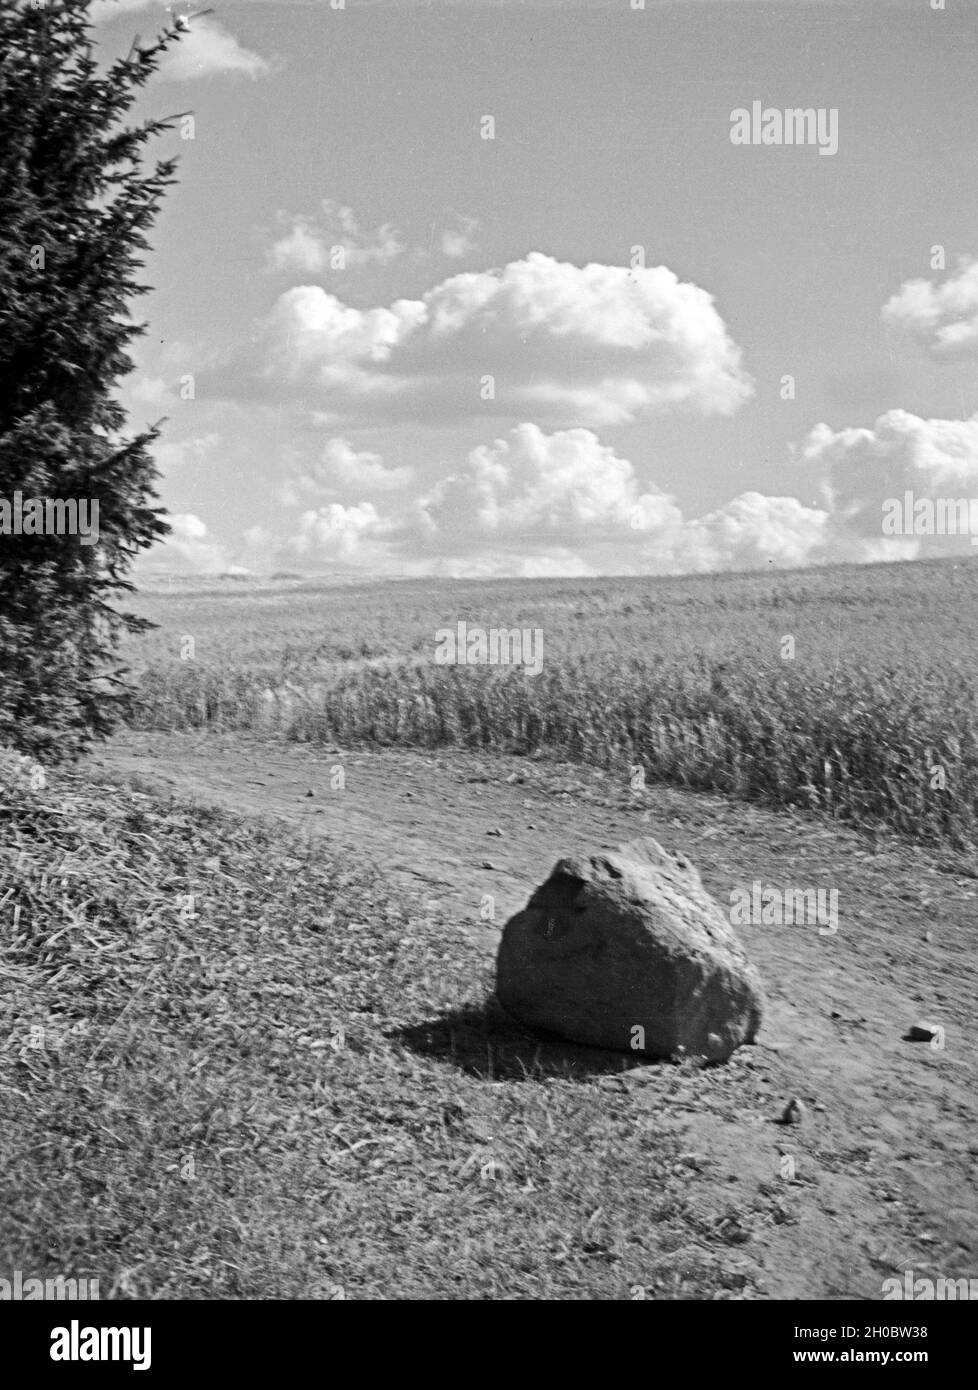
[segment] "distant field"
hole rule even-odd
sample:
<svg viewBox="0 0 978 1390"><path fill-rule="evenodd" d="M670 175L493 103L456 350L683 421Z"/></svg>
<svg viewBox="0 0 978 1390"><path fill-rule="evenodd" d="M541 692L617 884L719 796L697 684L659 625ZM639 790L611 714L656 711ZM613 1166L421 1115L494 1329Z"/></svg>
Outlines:
<svg viewBox="0 0 978 1390"><path fill-rule="evenodd" d="M141 682L132 722L142 729L260 729L295 740L549 752L656 780L815 809L967 849L975 843L978 806L978 561L946 561L775 574L645 579L365 583L204 581L136 595L128 607L159 624L159 630L132 641L126 653ZM544 669L535 677L513 667L435 665L436 630L461 622L484 627L541 629Z"/></svg>

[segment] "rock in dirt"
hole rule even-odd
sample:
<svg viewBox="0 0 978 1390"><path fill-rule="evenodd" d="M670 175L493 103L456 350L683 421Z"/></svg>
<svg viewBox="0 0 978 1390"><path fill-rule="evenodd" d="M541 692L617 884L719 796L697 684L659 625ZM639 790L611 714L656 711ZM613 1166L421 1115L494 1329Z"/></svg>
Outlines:
<svg viewBox="0 0 978 1390"><path fill-rule="evenodd" d="M927 1021L918 1021L910 1027L906 1036L909 1041L932 1041L940 1036L940 1026Z"/></svg>
<svg viewBox="0 0 978 1390"><path fill-rule="evenodd" d="M506 923L497 958L497 996L504 1007L521 1022L579 1043L665 1058L678 1054L720 1061L755 1037L762 1017L761 981L719 906L703 888L698 871L685 856L667 852L652 838L641 838L608 853L559 861L546 882L534 892L526 908Z"/></svg>
<svg viewBox="0 0 978 1390"><path fill-rule="evenodd" d="M46 789L46 777L43 767L34 759L5 746L0 746L0 800L8 788L23 791L37 792Z"/></svg>

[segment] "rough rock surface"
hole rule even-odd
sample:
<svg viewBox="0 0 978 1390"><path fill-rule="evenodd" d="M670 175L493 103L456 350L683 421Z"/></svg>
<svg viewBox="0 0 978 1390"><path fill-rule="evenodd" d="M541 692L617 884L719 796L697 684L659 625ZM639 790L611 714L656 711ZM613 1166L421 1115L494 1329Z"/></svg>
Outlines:
<svg viewBox="0 0 978 1390"><path fill-rule="evenodd" d="M649 837L630 842L614 852L558 862L547 881L534 892L526 908L506 923L497 956L497 995L504 1008L524 1023L579 1043L659 1057L698 1056L715 1062L727 1059L737 1046L753 1040L760 1024L762 1005L761 982L721 909L703 887L697 870L684 856L671 854Z"/></svg>
<svg viewBox="0 0 978 1390"><path fill-rule="evenodd" d="M0 798L9 789L17 789L21 791L40 791L46 787L46 778L42 766L30 756L19 753L4 745L0 745Z"/></svg>

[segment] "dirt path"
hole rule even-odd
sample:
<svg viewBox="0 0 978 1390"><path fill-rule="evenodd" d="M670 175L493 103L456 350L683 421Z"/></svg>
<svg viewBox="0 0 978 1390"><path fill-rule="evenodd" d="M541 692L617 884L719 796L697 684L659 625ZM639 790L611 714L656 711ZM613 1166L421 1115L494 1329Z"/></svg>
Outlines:
<svg viewBox="0 0 978 1390"><path fill-rule="evenodd" d="M696 1088L676 1084L677 1068L645 1067L606 1080L650 1108L662 1126L680 1125L690 1151L704 1156L693 1183L731 1208L730 1259L741 1258L756 1291L766 1297L880 1299L883 1280L912 1269L917 1277L978 1279L978 1071L975 1052L978 987L978 877L913 847L881 845L800 815L765 811L721 798L657 787L636 793L596 770L508 757L325 749L241 737L145 734L121 737L91 761L94 776L250 814L272 815L328 840L332 851L371 861L394 884L421 897L430 912L492 953L502 926L562 855L608 848L644 832L689 855L722 906L736 884L837 890L840 921L835 935L821 935L815 926L743 926L737 930L765 980L769 1003L758 1046L738 1052L727 1067L710 1069ZM944 1028L944 1048L904 1040L909 1025L924 1017ZM781 1127L776 1118L790 1096L802 1098L809 1115L800 1127ZM762 1196L768 1218L750 1224ZM495 920L483 920L490 896Z"/></svg>

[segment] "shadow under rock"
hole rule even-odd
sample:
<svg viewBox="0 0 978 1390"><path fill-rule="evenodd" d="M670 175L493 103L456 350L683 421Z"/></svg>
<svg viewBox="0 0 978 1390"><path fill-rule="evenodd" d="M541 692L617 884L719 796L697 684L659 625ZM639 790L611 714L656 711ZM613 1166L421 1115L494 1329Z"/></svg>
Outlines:
<svg viewBox="0 0 978 1390"><path fill-rule="evenodd" d="M482 1004L456 1008L427 1021L393 1030L386 1036L418 1054L452 1064L467 1073L489 1081L509 1080L532 1081L550 1077L584 1080L599 1075L617 1074L658 1064L646 1056L631 1057L621 1052L579 1045L550 1034L532 1031L513 1019L492 995Z"/></svg>

